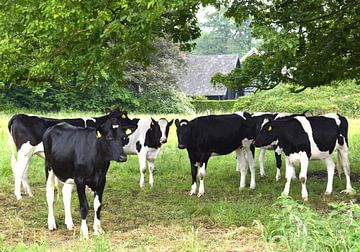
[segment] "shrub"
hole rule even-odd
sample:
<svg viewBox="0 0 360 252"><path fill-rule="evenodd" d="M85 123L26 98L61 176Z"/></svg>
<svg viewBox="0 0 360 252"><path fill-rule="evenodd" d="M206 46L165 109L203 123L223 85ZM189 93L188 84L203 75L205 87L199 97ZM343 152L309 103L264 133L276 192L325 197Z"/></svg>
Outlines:
<svg viewBox="0 0 360 252"><path fill-rule="evenodd" d="M299 93L290 93L290 86L285 84L277 86L276 88L266 91L262 91L240 98L233 107L233 111L246 110L252 112L261 111L278 112L301 113L305 111L308 111L314 114L322 114L332 112L337 112L347 116L354 117L360 115L360 90L358 85L352 81L338 83L336 86L326 86L309 89Z"/></svg>
<svg viewBox="0 0 360 252"><path fill-rule="evenodd" d="M323 216L312 210L308 207L295 201L288 197L281 196L273 206L280 209L277 214L271 215L272 221L264 230L264 236L269 247L274 244L292 251L357 251L360 242L360 206L356 204L349 204L343 203L329 205L332 209L329 213Z"/></svg>

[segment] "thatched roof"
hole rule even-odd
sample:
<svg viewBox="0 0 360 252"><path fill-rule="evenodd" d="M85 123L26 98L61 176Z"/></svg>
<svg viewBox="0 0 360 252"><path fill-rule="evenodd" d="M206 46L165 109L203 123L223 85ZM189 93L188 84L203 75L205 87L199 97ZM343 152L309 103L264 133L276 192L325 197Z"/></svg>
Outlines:
<svg viewBox="0 0 360 252"><path fill-rule="evenodd" d="M219 96L225 96L227 88L223 86L215 87L210 82L211 78L215 73L219 72L224 73L228 73L236 67L239 67L240 63L238 55L187 55L185 59L186 63L185 71L180 75L178 81L178 85L182 91L189 95Z"/></svg>

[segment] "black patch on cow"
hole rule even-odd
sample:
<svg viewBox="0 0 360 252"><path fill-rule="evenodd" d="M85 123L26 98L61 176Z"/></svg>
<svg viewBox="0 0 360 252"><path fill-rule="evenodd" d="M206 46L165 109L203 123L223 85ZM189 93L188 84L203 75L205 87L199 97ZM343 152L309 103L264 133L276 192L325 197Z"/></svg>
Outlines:
<svg viewBox="0 0 360 252"><path fill-rule="evenodd" d="M142 144L141 146L140 141L137 141L136 144L136 148L137 152L141 152L140 151L142 147Z"/></svg>
<svg viewBox="0 0 360 252"><path fill-rule="evenodd" d="M154 121L152 121L150 125L150 128L147 130L145 138L144 145L145 146L153 148L160 148L161 146L160 142L161 134L160 126L159 126L158 122Z"/></svg>

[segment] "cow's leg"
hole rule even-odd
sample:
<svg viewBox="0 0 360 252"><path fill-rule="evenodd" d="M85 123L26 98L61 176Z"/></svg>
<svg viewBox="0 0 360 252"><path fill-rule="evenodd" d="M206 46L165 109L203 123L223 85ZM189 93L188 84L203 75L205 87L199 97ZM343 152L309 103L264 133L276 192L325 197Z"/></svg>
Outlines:
<svg viewBox="0 0 360 252"><path fill-rule="evenodd" d="M48 175L46 183L46 195L48 207L48 228L49 230L53 230L56 229L56 225L53 208L54 196L54 189L55 187L54 182L55 176L52 170L51 169L48 173Z"/></svg>
<svg viewBox="0 0 360 252"><path fill-rule="evenodd" d="M206 161L202 163L200 168L199 171L199 181L200 179L199 190L197 196L200 197L204 196L205 191L204 186L204 181L206 173L206 169L207 161Z"/></svg>
<svg viewBox="0 0 360 252"><path fill-rule="evenodd" d="M94 222L93 227L94 233L95 235L99 235L103 233L104 232L102 228L101 229L100 215L102 202L102 198L104 186L105 183L104 183L100 186L101 188L95 193L94 202Z"/></svg>
<svg viewBox="0 0 360 252"><path fill-rule="evenodd" d="M149 183L151 187L153 186L154 182L153 171L154 173L154 160L150 160L152 161L148 161L149 177Z"/></svg>
<svg viewBox="0 0 360 252"><path fill-rule="evenodd" d="M190 160L191 171L192 179L192 184L191 189L189 195L194 195L196 194L197 186L196 182L197 172L197 164L193 158L189 156Z"/></svg>
<svg viewBox="0 0 360 252"><path fill-rule="evenodd" d="M281 154L280 154L275 151L274 151L276 162L276 178L275 176L276 181L279 181L281 177L281 164L282 166Z"/></svg>
<svg viewBox="0 0 360 252"><path fill-rule="evenodd" d="M266 150L265 148L260 148L259 157L260 174L261 177L264 177L265 176L264 161Z"/></svg>
<svg viewBox="0 0 360 252"><path fill-rule="evenodd" d="M286 159L286 172L285 177L286 175L286 181L285 186L283 191L283 195L289 196L290 185L292 178L292 177L294 173L294 167L290 161L289 160L287 156Z"/></svg>
<svg viewBox="0 0 360 252"><path fill-rule="evenodd" d="M241 146L240 148L236 149L237 163L237 167L239 167L240 171L240 189L241 189L245 188L246 182L246 176L247 170L245 156L244 150Z"/></svg>
<svg viewBox="0 0 360 252"><path fill-rule="evenodd" d="M145 184L145 180L146 164L146 152L142 151L139 153L138 154L139 161L140 177L140 188L144 188Z"/></svg>
<svg viewBox="0 0 360 252"><path fill-rule="evenodd" d="M28 142L22 145L18 152L18 158L16 162L14 174L15 186L14 193L17 199L19 200L22 198L21 193L21 184L25 175L25 172L29 163L30 158L33 155L34 147ZM29 184L28 183L23 187L26 187L26 191L27 189L31 192ZM26 180L27 182L27 177Z"/></svg>
<svg viewBox="0 0 360 252"><path fill-rule="evenodd" d="M300 160L301 164L301 168L300 172L299 177L301 183L302 189L301 193L304 201L308 201L308 194L306 186L307 176L307 171L308 167L309 159L306 154L307 153L302 153L302 156Z"/></svg>
<svg viewBox="0 0 360 252"><path fill-rule="evenodd" d="M86 221L87 216L88 212L88 203L86 198L85 189L85 183L83 178L79 178L77 177L75 178L75 182L77 189L77 190L80 206L81 220L82 218L81 225L81 233L83 237L83 238L87 239L88 237L88 229Z"/></svg>
<svg viewBox="0 0 360 252"><path fill-rule="evenodd" d="M22 184L25 194L27 194L31 197L33 197L33 196L28 180L28 174L29 162L27 162L22 178Z"/></svg>
<svg viewBox="0 0 360 252"><path fill-rule="evenodd" d="M65 183L63 186L62 190L64 207L65 213L65 223L67 227L68 230L72 230L74 226L71 213L71 197L73 186L72 184Z"/></svg>
<svg viewBox="0 0 360 252"><path fill-rule="evenodd" d="M345 174L346 180L346 188L345 192L351 194L353 193L353 189L351 185L350 174L350 164L348 156L348 147L344 138L344 145L340 147L337 151L337 156L338 162L342 167Z"/></svg>
<svg viewBox="0 0 360 252"><path fill-rule="evenodd" d="M329 158L324 159L325 165L326 163L328 178L327 185L325 193L325 195L330 195L332 193L333 189L333 180L335 169L335 165L333 161L331 156L327 157Z"/></svg>
<svg viewBox="0 0 360 252"><path fill-rule="evenodd" d="M250 147L251 148L245 148L247 153L247 157L249 165L251 175L250 188L251 189L255 189L256 185L255 179L256 173L255 166L256 164L254 156L255 152L255 148L252 144Z"/></svg>

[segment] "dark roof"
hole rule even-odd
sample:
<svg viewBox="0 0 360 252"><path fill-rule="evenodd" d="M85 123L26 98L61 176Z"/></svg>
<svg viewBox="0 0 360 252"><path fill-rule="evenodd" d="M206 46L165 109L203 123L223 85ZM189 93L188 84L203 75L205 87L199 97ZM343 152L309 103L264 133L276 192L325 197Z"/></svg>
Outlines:
<svg viewBox="0 0 360 252"><path fill-rule="evenodd" d="M216 88L210 83L211 78L215 73L219 72L224 73L228 73L240 64L238 55L187 55L185 59L186 63L185 70L178 78L178 85L182 91L189 95L220 96L225 96L227 88L223 86L217 86Z"/></svg>

